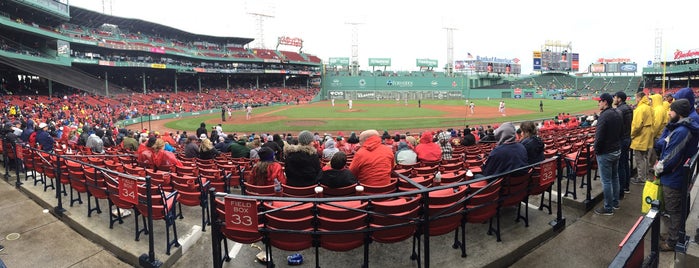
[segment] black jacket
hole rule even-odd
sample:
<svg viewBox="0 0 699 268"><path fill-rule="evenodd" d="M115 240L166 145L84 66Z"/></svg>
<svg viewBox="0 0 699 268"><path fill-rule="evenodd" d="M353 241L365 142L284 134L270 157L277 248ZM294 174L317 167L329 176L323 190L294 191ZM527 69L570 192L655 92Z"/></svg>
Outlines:
<svg viewBox="0 0 699 268"><path fill-rule="evenodd" d="M624 102L622 102L616 109L617 109L617 111L621 113L622 119L623 120L622 131L621 136L622 134L622 139L625 138L630 138L630 134L632 121L633 117L633 110Z"/></svg>
<svg viewBox="0 0 699 268"><path fill-rule="evenodd" d="M622 124L618 123L622 121L621 114L613 108L607 108L601 112L598 118L596 128L594 145L596 154L600 155L601 154L611 153L620 149L620 144L622 129Z"/></svg>
<svg viewBox="0 0 699 268"><path fill-rule="evenodd" d="M529 137L521 141L525 148L527 152L528 160L528 164L533 164L544 160L544 144L540 137L536 136L532 136L534 137Z"/></svg>
<svg viewBox="0 0 699 268"><path fill-rule="evenodd" d="M293 186L299 187L308 186L315 184L317 175L321 171L320 160L317 151L313 146L292 145L286 146L284 151L286 156L285 161L285 173L287 178L286 185Z"/></svg>
<svg viewBox="0 0 699 268"><path fill-rule="evenodd" d="M339 188L349 186L357 183L356 177L347 169L343 169L339 170L335 169L331 169L329 170L321 171L317 177L317 182L321 184L325 185L331 188Z"/></svg>

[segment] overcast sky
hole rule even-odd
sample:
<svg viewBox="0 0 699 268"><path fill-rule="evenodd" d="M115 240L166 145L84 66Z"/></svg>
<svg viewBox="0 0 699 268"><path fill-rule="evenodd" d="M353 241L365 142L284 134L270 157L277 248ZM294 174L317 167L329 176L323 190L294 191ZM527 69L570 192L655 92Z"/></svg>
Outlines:
<svg viewBox="0 0 699 268"><path fill-rule="evenodd" d="M655 31L662 28L662 58L672 59L675 50L687 51L699 48L696 12L699 2L672 0L644 2L621 0L557 1L542 0L534 1L374 1L358 0L348 1L310 0L306 1L278 0L253 1L247 0L202 0L192 1L170 0L111 0L111 8L108 0L69 0L71 5L102 12L104 1L106 13L119 17L136 18L161 24L198 34L252 38L259 39L257 18L249 13L271 14L263 23L264 42L267 48L274 48L278 36L298 37L304 40L304 52L318 56L325 62L331 57L351 57L352 23L358 22L359 60L362 69L370 69L367 58L392 58L392 70L419 70L415 63L417 58L437 59L441 69L447 62L447 32L444 27L454 28L454 60L466 59L466 55L521 59L522 73L530 73L532 69L532 51L539 50L546 40L558 40L564 43L571 42L574 53L580 53L580 71L599 58L629 58L643 68L654 57ZM288 46L280 50L299 50Z"/></svg>

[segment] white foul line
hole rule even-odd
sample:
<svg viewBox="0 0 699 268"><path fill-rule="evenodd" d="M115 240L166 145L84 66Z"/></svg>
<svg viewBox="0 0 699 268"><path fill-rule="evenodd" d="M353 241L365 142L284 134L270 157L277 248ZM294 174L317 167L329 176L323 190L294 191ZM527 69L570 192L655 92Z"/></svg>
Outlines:
<svg viewBox="0 0 699 268"><path fill-rule="evenodd" d="M235 259L237 255L242 247L242 244L235 242L232 248L229 252L229 254L230 258Z"/></svg>

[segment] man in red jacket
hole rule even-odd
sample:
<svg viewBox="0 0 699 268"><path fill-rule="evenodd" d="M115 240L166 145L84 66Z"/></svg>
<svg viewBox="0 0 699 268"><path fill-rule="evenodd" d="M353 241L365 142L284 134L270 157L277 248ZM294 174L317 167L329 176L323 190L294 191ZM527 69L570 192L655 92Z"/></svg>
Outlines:
<svg viewBox="0 0 699 268"><path fill-rule="evenodd" d="M366 130L361 133L359 137L361 146L359 150L355 154L353 160L349 168L352 173L361 184L376 186L385 185L390 183L390 175L393 167L394 159L394 155L391 149L381 144L381 138L379 134L376 130Z"/></svg>

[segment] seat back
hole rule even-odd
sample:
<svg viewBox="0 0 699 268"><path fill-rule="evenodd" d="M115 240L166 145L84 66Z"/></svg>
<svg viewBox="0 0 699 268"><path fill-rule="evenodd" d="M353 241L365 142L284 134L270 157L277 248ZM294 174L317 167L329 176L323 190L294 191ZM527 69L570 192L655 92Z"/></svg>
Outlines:
<svg viewBox="0 0 699 268"><path fill-rule="evenodd" d="M430 235L434 235L436 236L448 233L456 229L459 225L461 220L464 207L463 203L465 199L466 193L469 187L466 185L456 187L433 191L429 193L429 221Z"/></svg>
<svg viewBox="0 0 699 268"><path fill-rule="evenodd" d="M367 234L361 230L368 228L366 220L367 216L366 208L369 203L358 201L346 201L340 202L325 203L318 205L318 218L319 230L323 231L340 232L347 232L345 233L322 234L320 238L320 245L324 248L333 251L346 251L354 249L365 244Z"/></svg>
<svg viewBox="0 0 699 268"><path fill-rule="evenodd" d="M313 230L314 222L314 217L311 211L314 206L310 203L284 202L275 201L270 205L265 203L265 208L269 210L278 209L278 210L266 213L265 218L267 222L265 226L270 229L268 235L273 246L283 250L294 251L303 250L309 248L313 245L313 240L310 233L298 233L301 232L309 232Z"/></svg>
<svg viewBox="0 0 699 268"><path fill-rule="evenodd" d="M94 196L99 199L107 199L108 197L107 188L102 172L98 171L91 167L86 167L84 173L85 181L87 185L88 191Z"/></svg>
<svg viewBox="0 0 699 268"><path fill-rule="evenodd" d="M282 183L283 195L284 196L301 198L305 198L316 197L315 190L314 190L317 185L313 185L301 187L298 187L290 186Z"/></svg>
<svg viewBox="0 0 699 268"><path fill-rule="evenodd" d="M356 184L352 184L344 187L336 188L329 187L321 184L320 186L323 188L323 196L326 197L333 197L350 196L354 195L356 192Z"/></svg>
<svg viewBox="0 0 699 268"><path fill-rule="evenodd" d="M531 169L524 174L516 176L511 175L507 175L503 181L500 195L501 201L501 207L507 207L517 205L528 195L527 189L531 180Z"/></svg>
<svg viewBox="0 0 699 268"><path fill-rule="evenodd" d="M261 233L257 231L250 231L246 229L238 228L238 226L232 224L228 225L223 220L224 224L220 229L224 237L233 241L244 244L249 244L261 241L263 237ZM223 199L216 198L214 201L215 209L215 213L217 213L219 219L225 219L226 212L225 209L225 204Z"/></svg>
<svg viewBox="0 0 699 268"><path fill-rule="evenodd" d="M364 194L369 195L383 195L396 192L398 179L396 178L391 178L389 184L376 186L360 184L360 185L364 187Z"/></svg>
<svg viewBox="0 0 699 268"><path fill-rule="evenodd" d="M402 241L413 236L419 223L420 195L413 197L392 199L394 200L377 201L372 203L373 210L371 227L377 229L371 235L372 240L382 243L393 243Z"/></svg>
<svg viewBox="0 0 699 268"><path fill-rule="evenodd" d="M259 186L257 185L251 184L247 182L244 182L244 189L243 194L245 195L260 196L274 196L277 194L274 190L274 185Z"/></svg>
<svg viewBox="0 0 699 268"><path fill-rule="evenodd" d="M495 215L497 211L498 201L501 189L502 179L498 179L491 183L478 182L471 185L469 194L467 195L470 197L466 202L466 207L467 209L465 217L467 222L476 223L481 223L489 219Z"/></svg>

